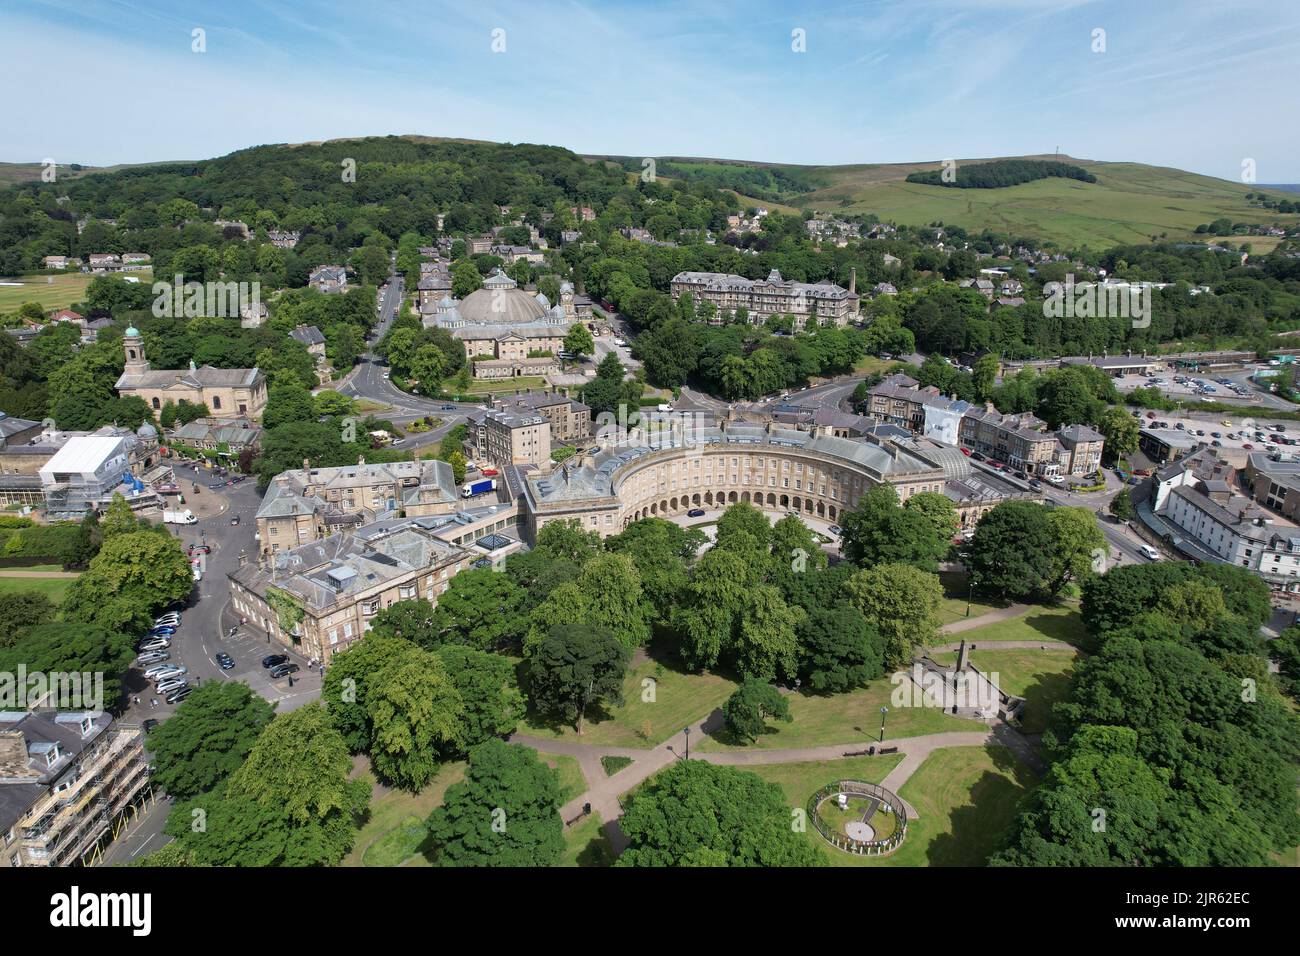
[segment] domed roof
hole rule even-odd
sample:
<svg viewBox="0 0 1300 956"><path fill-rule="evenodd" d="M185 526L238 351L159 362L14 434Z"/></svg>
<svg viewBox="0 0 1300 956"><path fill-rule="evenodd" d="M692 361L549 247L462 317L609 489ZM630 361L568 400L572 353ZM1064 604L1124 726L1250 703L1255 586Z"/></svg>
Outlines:
<svg viewBox="0 0 1300 956"><path fill-rule="evenodd" d="M516 282L498 269L484 281L484 287L466 296L459 306L460 314L467 323L482 325L512 325L536 321L545 315L546 309L535 296L518 288Z"/></svg>
<svg viewBox="0 0 1300 956"><path fill-rule="evenodd" d="M129 326L125 331L124 335L130 337L135 337L140 335L139 331L133 326Z"/></svg>
<svg viewBox="0 0 1300 956"><path fill-rule="evenodd" d="M150 423L146 421L141 424L135 432L139 437L149 439L157 437L158 433L155 427Z"/></svg>

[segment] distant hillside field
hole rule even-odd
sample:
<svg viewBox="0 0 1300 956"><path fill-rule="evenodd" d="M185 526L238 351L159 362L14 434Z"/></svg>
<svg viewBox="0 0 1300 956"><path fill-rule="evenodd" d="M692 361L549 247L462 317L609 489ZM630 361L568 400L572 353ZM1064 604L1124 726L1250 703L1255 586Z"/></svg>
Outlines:
<svg viewBox="0 0 1300 956"><path fill-rule="evenodd" d="M662 161L671 167L676 163L716 175L715 185L733 187L745 200L840 215L874 213L883 220L916 226L940 221L977 231L984 229L1054 241L1066 248L1086 245L1096 248L1147 241L1164 233L1170 239L1192 238L1195 227L1221 217L1253 223L1290 222L1294 219L1252 205L1244 199L1247 192L1268 192L1285 199L1288 193L1274 187L1242 184L1166 167L1082 160L1065 156L1041 155L1014 158L1032 160L1057 160L1081 167L1098 178L1096 184L1055 177L996 189L947 189L905 181L909 174L942 168L939 162L802 167L703 159ZM778 201L743 188L757 179L781 182ZM806 192L794 193L789 186L802 182L826 184ZM958 160L958 166L991 162L985 158ZM734 167L728 176L718 167Z"/></svg>

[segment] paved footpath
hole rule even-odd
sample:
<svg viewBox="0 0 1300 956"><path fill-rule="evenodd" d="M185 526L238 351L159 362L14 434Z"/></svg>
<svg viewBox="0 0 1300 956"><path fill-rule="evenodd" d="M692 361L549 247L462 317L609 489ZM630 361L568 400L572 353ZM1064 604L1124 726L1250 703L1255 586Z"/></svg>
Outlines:
<svg viewBox="0 0 1300 956"><path fill-rule="evenodd" d="M1064 642L1054 641L1006 641L989 640L973 645L980 651L1008 650L1013 649L1056 650L1079 651L1076 646ZM956 652L960 650L963 642L954 642L941 645L936 645L925 648L926 652Z"/></svg>
<svg viewBox="0 0 1300 956"><path fill-rule="evenodd" d="M976 617L962 619L939 627L939 634L950 634L959 633L1021 616L1032 610L1033 606L1025 604L1014 604L1005 608L997 609Z"/></svg>
<svg viewBox="0 0 1300 956"><path fill-rule="evenodd" d="M570 755L579 761L590 789L559 808L565 822L582 818L585 803L604 821L603 829L616 854L629 843L616 822L624 810L618 798L678 759L684 759L684 735L678 734L651 750L605 747L515 734L510 740L533 748L543 753ZM897 747L904 759L882 780L882 785L896 794L933 750L949 747L1000 745L1013 749L1022 760L1040 773L1044 765L1029 739L1013 728L1000 724L980 731L942 733L886 740L876 747ZM740 766L829 761L863 753L867 745L860 739L848 743L788 749L696 752L695 758L718 765ZM612 776L604 776L599 757L607 755L630 756L635 762ZM721 725L721 710L715 710L709 717L691 725L691 736L698 740ZM903 801L911 819L919 817L914 808Z"/></svg>

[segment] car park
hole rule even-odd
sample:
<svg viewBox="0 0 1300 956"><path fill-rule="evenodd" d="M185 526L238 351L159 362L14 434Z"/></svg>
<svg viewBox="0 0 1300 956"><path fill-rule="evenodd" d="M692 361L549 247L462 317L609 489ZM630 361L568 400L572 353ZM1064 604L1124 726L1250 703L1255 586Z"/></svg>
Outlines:
<svg viewBox="0 0 1300 956"><path fill-rule="evenodd" d="M155 671L150 675L150 679L156 682L164 681L170 679L183 676L187 672L187 668L181 665L173 665L175 664L164 667L160 670Z"/></svg>
<svg viewBox="0 0 1300 956"><path fill-rule="evenodd" d="M138 646L137 650L143 652L162 650L169 649L171 641L165 637L160 637L155 639L146 641Z"/></svg>
<svg viewBox="0 0 1300 956"><path fill-rule="evenodd" d="M300 669L298 665L294 663L283 663L271 669L270 676L273 679L280 679L294 673L298 672Z"/></svg>
<svg viewBox="0 0 1300 956"><path fill-rule="evenodd" d="M262 659L261 663L264 668L272 668L281 665L289 660L288 655L278 654L273 654L267 656Z"/></svg>
<svg viewBox="0 0 1300 956"><path fill-rule="evenodd" d="M137 658L135 663L140 666L150 665L160 663L169 660L170 654L165 651L150 651L140 654Z"/></svg>
<svg viewBox="0 0 1300 956"><path fill-rule="evenodd" d="M238 526L240 523L240 517L237 513L230 518L230 526Z"/></svg>
<svg viewBox="0 0 1300 956"><path fill-rule="evenodd" d="M182 678L174 678L157 683L156 692L164 695L172 693L188 686L188 681Z"/></svg>
<svg viewBox="0 0 1300 956"><path fill-rule="evenodd" d="M214 655L214 659L219 666L224 670L231 670L235 665L235 661L230 655L223 652L219 652Z"/></svg>
<svg viewBox="0 0 1300 956"><path fill-rule="evenodd" d="M158 676L178 669L177 665L171 664L160 664L151 667L145 670L144 674L147 679L155 680Z"/></svg>
<svg viewBox="0 0 1300 956"><path fill-rule="evenodd" d="M176 704L181 702L192 693L193 688L187 685L166 696L165 699L168 704Z"/></svg>

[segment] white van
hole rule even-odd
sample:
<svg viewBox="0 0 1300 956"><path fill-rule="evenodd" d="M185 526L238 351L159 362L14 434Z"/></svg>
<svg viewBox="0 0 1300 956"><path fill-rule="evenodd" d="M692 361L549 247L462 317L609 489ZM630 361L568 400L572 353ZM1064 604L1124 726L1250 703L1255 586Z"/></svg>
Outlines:
<svg viewBox="0 0 1300 956"><path fill-rule="evenodd" d="M1161 556L1159 552L1153 547L1149 545L1144 544L1139 546L1139 551L1148 559L1154 561L1159 560Z"/></svg>

